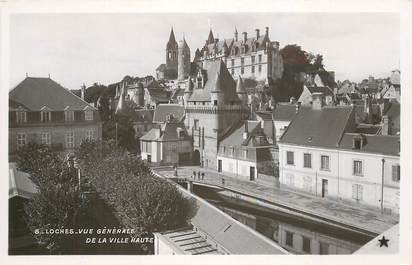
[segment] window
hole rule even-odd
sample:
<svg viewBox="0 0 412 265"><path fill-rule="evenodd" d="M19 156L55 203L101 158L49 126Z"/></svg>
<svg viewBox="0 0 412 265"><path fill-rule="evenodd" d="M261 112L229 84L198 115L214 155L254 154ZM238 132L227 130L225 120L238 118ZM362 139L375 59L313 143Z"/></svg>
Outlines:
<svg viewBox="0 0 412 265"><path fill-rule="evenodd" d="M184 138L184 134L185 136L184 131L181 130L177 133L179 134L179 138Z"/></svg>
<svg viewBox="0 0 412 265"><path fill-rule="evenodd" d="M329 165L329 156L323 155L321 155L321 170L330 170Z"/></svg>
<svg viewBox="0 0 412 265"><path fill-rule="evenodd" d="M231 59L231 65L233 68L235 64L235 60L233 59Z"/></svg>
<svg viewBox="0 0 412 265"><path fill-rule="evenodd" d="M251 56L251 63L254 64L255 62L255 56Z"/></svg>
<svg viewBox="0 0 412 265"><path fill-rule="evenodd" d="M353 162L353 175L362 176L363 174L362 161L356 160L354 161Z"/></svg>
<svg viewBox="0 0 412 265"><path fill-rule="evenodd" d="M27 122L27 115L26 111L18 111L16 112L17 118L16 117L17 123L23 123Z"/></svg>
<svg viewBox="0 0 412 265"><path fill-rule="evenodd" d="M235 73L235 71L233 67L231 70L231 74L234 75Z"/></svg>
<svg viewBox="0 0 412 265"><path fill-rule="evenodd" d="M234 154L234 147L230 147L230 156L233 156Z"/></svg>
<svg viewBox="0 0 412 265"><path fill-rule="evenodd" d="M292 151L288 151L286 152L287 158L287 164L290 165L294 165L294 153Z"/></svg>
<svg viewBox="0 0 412 265"><path fill-rule="evenodd" d="M17 133L17 147L21 147L25 145L26 143L26 134L24 133Z"/></svg>
<svg viewBox="0 0 412 265"><path fill-rule="evenodd" d="M311 154L309 153L304 153L304 167L307 168L311 168Z"/></svg>
<svg viewBox="0 0 412 265"><path fill-rule="evenodd" d="M195 119L194 122L194 129L197 130L199 129L199 120Z"/></svg>
<svg viewBox="0 0 412 265"><path fill-rule="evenodd" d="M260 55L262 54L258 55L258 60L260 64L262 61L262 55Z"/></svg>
<svg viewBox="0 0 412 265"><path fill-rule="evenodd" d="M400 165L393 165L392 168L392 180L396 182L400 181Z"/></svg>
<svg viewBox="0 0 412 265"><path fill-rule="evenodd" d="M50 122L51 120L51 112L49 111L42 111L41 114L41 122Z"/></svg>
<svg viewBox="0 0 412 265"><path fill-rule="evenodd" d="M303 244L302 246L302 250L307 253L311 253L311 242L310 238L303 236L302 237Z"/></svg>
<svg viewBox="0 0 412 265"><path fill-rule="evenodd" d="M241 66L244 66L244 58L241 58Z"/></svg>
<svg viewBox="0 0 412 265"><path fill-rule="evenodd" d="M74 148L74 132L70 131L72 132L66 132L66 148Z"/></svg>
<svg viewBox="0 0 412 265"><path fill-rule="evenodd" d="M244 74L244 67L241 67L241 74Z"/></svg>
<svg viewBox="0 0 412 265"><path fill-rule="evenodd" d="M95 131L93 130L87 130L86 133L86 138L88 141L92 141L95 140Z"/></svg>
<svg viewBox="0 0 412 265"><path fill-rule="evenodd" d="M216 107L218 104L218 100L214 100L213 103Z"/></svg>
<svg viewBox="0 0 412 265"><path fill-rule="evenodd" d="M41 136L41 143L45 145L50 145L51 143L51 138L50 133L46 132L44 133L42 133Z"/></svg>
<svg viewBox="0 0 412 265"><path fill-rule="evenodd" d="M262 65L258 65L258 71L261 72L262 70Z"/></svg>
<svg viewBox="0 0 412 265"><path fill-rule="evenodd" d="M65 111L65 121L74 121L74 111Z"/></svg>
<svg viewBox="0 0 412 265"><path fill-rule="evenodd" d="M252 66L251 69L251 73L255 73L255 66Z"/></svg>
<svg viewBox="0 0 412 265"><path fill-rule="evenodd" d="M363 186L359 184L353 184L352 187L352 198L356 200L357 201L361 201L363 196Z"/></svg>
<svg viewBox="0 0 412 265"><path fill-rule="evenodd" d="M320 242L319 249L320 254L319 252L319 254L324 255L329 253L329 244L322 242Z"/></svg>
<svg viewBox="0 0 412 265"><path fill-rule="evenodd" d="M285 231L286 237L286 242L285 242L287 246L293 247L293 233L288 231Z"/></svg>
<svg viewBox="0 0 412 265"><path fill-rule="evenodd" d="M91 110L86 110L85 113L85 119L86 121L90 121L93 120L93 111Z"/></svg>

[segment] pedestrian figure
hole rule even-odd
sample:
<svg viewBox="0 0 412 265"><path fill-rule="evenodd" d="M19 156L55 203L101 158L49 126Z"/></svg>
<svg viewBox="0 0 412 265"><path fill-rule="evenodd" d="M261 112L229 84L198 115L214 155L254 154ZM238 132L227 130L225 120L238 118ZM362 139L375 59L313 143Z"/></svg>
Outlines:
<svg viewBox="0 0 412 265"><path fill-rule="evenodd" d="M198 180L200 180L200 171L198 171L197 175L198 173Z"/></svg>
<svg viewBox="0 0 412 265"><path fill-rule="evenodd" d="M203 171L201 174L202 180L204 180L205 173Z"/></svg>
<svg viewBox="0 0 412 265"><path fill-rule="evenodd" d="M174 165L174 176L177 177L178 175L177 169L177 165Z"/></svg>
<svg viewBox="0 0 412 265"><path fill-rule="evenodd" d="M197 172L193 171L193 179L196 179L196 173Z"/></svg>

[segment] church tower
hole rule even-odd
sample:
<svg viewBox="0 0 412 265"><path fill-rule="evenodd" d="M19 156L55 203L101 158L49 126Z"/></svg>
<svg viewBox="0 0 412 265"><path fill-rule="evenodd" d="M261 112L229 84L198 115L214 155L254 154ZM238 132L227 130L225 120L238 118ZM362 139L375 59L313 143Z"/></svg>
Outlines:
<svg viewBox="0 0 412 265"><path fill-rule="evenodd" d="M169 79L173 79L177 78L178 57L178 45L176 41L173 29L172 27L170 34L169 39L166 46L166 75Z"/></svg>
<svg viewBox="0 0 412 265"><path fill-rule="evenodd" d="M183 40L179 42L178 51L178 80L181 81L185 80L189 75L190 73L190 49L186 42L184 38L183 39Z"/></svg>

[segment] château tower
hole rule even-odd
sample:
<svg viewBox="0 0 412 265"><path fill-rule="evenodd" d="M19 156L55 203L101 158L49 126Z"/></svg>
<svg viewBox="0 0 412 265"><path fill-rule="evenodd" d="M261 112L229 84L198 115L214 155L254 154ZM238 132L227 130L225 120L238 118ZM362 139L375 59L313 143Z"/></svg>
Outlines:
<svg viewBox="0 0 412 265"><path fill-rule="evenodd" d="M180 81L184 80L189 76L190 72L190 49L186 42L184 38L183 39L183 40L179 42L178 51L178 80Z"/></svg>

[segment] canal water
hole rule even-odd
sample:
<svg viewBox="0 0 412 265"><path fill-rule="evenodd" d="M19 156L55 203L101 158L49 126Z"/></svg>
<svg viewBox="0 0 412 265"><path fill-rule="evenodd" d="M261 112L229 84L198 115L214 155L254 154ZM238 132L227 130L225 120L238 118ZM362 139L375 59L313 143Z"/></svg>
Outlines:
<svg viewBox="0 0 412 265"><path fill-rule="evenodd" d="M276 210L260 207L250 203L232 199L219 193L219 191L211 188L195 185L193 192L198 196L206 200L238 221L250 227L270 239L274 241L293 254L351 254L372 239L372 237L359 233L325 225L309 220L295 217Z"/></svg>

